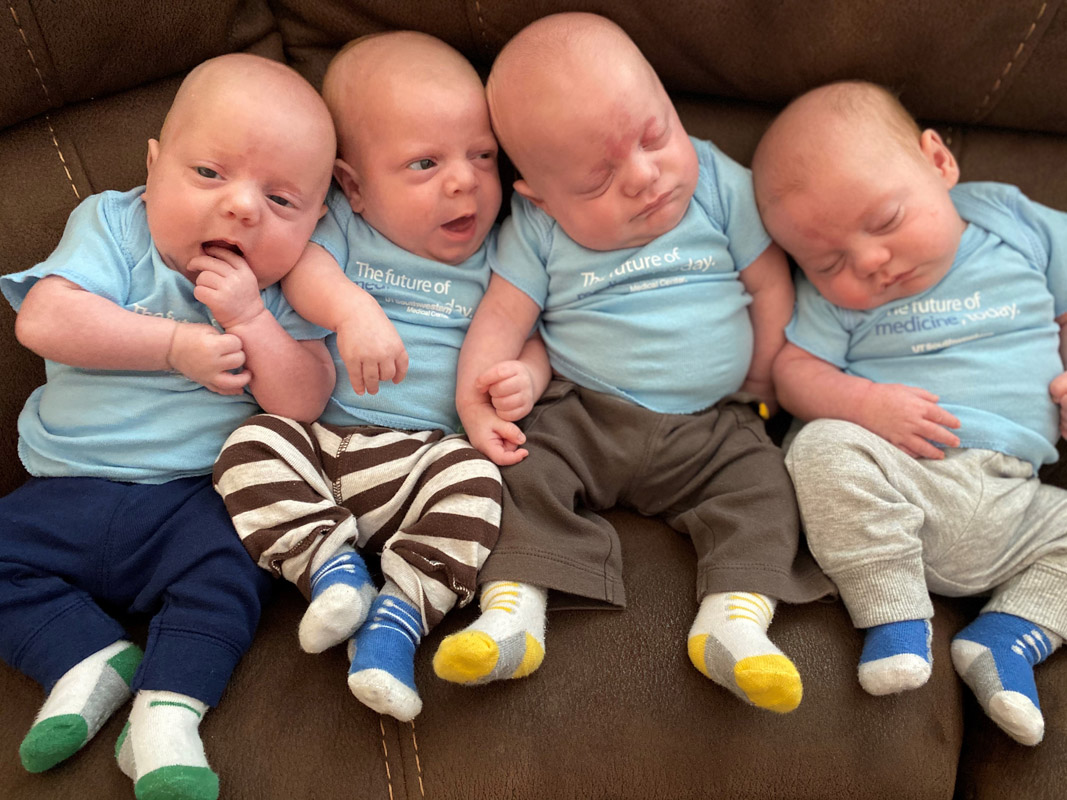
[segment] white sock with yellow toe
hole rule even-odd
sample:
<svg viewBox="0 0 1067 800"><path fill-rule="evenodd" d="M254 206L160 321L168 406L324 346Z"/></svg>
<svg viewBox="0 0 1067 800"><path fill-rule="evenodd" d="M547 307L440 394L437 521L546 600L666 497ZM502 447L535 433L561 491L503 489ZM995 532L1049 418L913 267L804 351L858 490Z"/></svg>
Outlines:
<svg viewBox="0 0 1067 800"><path fill-rule="evenodd" d="M436 652L433 662L435 673L444 680L462 684L481 684L496 680L525 677L537 669L543 661L547 597L547 589L519 582L495 581L483 585L480 600L481 616L465 629L444 639Z"/></svg>
<svg viewBox="0 0 1067 800"><path fill-rule="evenodd" d="M702 674L753 705L781 713L792 711L799 705L802 695L802 682L794 664L768 638L766 633L772 619L776 601L762 594L741 592L708 594L704 597L688 636L688 649L690 660Z"/></svg>

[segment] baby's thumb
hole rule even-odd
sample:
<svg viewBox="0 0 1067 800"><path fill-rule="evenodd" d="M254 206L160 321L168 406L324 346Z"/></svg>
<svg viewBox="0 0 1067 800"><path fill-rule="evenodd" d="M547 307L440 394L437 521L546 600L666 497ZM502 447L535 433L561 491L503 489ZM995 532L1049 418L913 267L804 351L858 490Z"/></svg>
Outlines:
<svg viewBox="0 0 1067 800"><path fill-rule="evenodd" d="M1067 371L1057 376L1051 383L1049 388L1050 394L1054 402L1058 403L1062 402L1067 392Z"/></svg>

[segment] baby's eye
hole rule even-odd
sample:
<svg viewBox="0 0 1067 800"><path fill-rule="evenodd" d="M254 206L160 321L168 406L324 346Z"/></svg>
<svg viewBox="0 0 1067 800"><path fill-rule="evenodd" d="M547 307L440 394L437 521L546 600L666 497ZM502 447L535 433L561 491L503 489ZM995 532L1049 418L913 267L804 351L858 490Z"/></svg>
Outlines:
<svg viewBox="0 0 1067 800"><path fill-rule="evenodd" d="M580 188L577 193L590 198L598 197L606 191L611 184L613 176L612 171L607 171L598 176L592 177L590 181Z"/></svg>
<svg viewBox="0 0 1067 800"><path fill-rule="evenodd" d="M876 228L875 233L885 234L891 231L901 222L903 215L903 210L898 208L886 219Z"/></svg>
<svg viewBox="0 0 1067 800"><path fill-rule="evenodd" d="M436 161L431 158L422 158L409 163L407 168L413 170L426 170L431 169L436 165Z"/></svg>
<svg viewBox="0 0 1067 800"><path fill-rule="evenodd" d="M268 195L268 199L272 202L278 205L284 207L289 207L293 204L287 199L283 197L275 195Z"/></svg>
<svg viewBox="0 0 1067 800"><path fill-rule="evenodd" d="M219 177L219 174L214 170L210 168L203 166L198 166L196 169L197 173L202 177L210 179L214 179Z"/></svg>
<svg viewBox="0 0 1067 800"><path fill-rule="evenodd" d="M669 128L664 128L652 132L645 137L641 143L642 148L647 149L657 149L665 144L668 138Z"/></svg>

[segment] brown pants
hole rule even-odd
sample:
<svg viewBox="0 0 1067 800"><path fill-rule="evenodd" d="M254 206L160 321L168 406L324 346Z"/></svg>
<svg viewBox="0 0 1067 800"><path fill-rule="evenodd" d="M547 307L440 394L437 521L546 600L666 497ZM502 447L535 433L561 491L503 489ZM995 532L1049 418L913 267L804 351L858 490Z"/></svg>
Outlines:
<svg viewBox="0 0 1067 800"><path fill-rule="evenodd" d="M796 500L780 449L770 441L758 413L734 395L703 412L681 415L657 413L618 398L557 379L522 423L530 455L519 464L503 468L504 498L499 541L480 572L479 581L516 580L616 606L625 605L620 544L616 530L595 512L622 505L644 515L661 517L673 528L691 536L698 556L696 598L724 591L753 591L791 602L806 602L834 593L833 586L818 567L801 541Z"/></svg>

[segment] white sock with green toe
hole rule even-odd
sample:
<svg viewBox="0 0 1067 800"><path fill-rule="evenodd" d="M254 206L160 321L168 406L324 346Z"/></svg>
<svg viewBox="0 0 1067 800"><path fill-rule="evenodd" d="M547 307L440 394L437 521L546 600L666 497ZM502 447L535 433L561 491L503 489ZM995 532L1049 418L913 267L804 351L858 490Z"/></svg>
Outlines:
<svg viewBox="0 0 1067 800"><path fill-rule="evenodd" d="M688 636L688 653L693 664L704 675L753 705L780 713L790 712L798 706L802 697L802 682L794 664L768 638L766 633L772 619L776 601L762 594L739 592L708 594L704 597Z"/></svg>
<svg viewBox="0 0 1067 800"><path fill-rule="evenodd" d="M20 757L24 767L34 774L49 769L74 754L90 740L111 716L131 695L129 684L144 655L140 648L128 641L120 640L87 657L71 668L57 681L20 746Z"/></svg>
<svg viewBox="0 0 1067 800"><path fill-rule="evenodd" d="M481 615L468 628L444 638L436 653L433 662L435 673L444 680L462 684L481 684L496 680L525 677L535 671L543 662L547 598L547 589L519 582L495 581L483 585L480 600Z"/></svg>
<svg viewBox="0 0 1067 800"><path fill-rule="evenodd" d="M129 720L116 745L116 756L121 770L134 781L135 794L138 800L217 800L219 793L219 779L209 767L198 727L208 708L204 703L185 695L166 691L140 690L135 697Z"/></svg>

